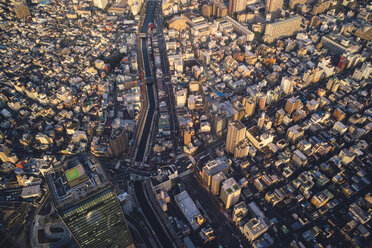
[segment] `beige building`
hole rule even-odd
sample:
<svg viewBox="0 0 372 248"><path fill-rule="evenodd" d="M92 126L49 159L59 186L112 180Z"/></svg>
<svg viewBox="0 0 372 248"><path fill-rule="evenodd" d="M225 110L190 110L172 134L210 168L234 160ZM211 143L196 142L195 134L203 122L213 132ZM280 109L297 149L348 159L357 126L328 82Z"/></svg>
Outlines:
<svg viewBox="0 0 372 248"><path fill-rule="evenodd" d="M206 4L202 6L201 12L204 17L210 17L212 14L212 6L210 5L206 5Z"/></svg>
<svg viewBox="0 0 372 248"><path fill-rule="evenodd" d="M201 37L211 35L209 34L213 34L217 31L217 27L215 24L211 23L204 22L206 23L203 23L196 25L191 28L191 34L195 36Z"/></svg>
<svg viewBox="0 0 372 248"><path fill-rule="evenodd" d="M187 126L185 129L183 134L184 138L184 145L186 146L190 144L191 142L192 136L195 134L194 129L191 128Z"/></svg>
<svg viewBox="0 0 372 248"><path fill-rule="evenodd" d="M308 1L306 0L290 0L289 2L289 6L292 10L293 9L295 8L297 4L304 4Z"/></svg>
<svg viewBox="0 0 372 248"><path fill-rule="evenodd" d="M297 165L302 166L306 165L308 161L307 158L308 157L304 154L298 149L296 149L293 153L292 157L292 161Z"/></svg>
<svg viewBox="0 0 372 248"><path fill-rule="evenodd" d="M25 17L30 16L31 14L29 10L28 6L24 5L18 5L20 6L15 6L14 9L15 15L16 13L17 18L21 19Z"/></svg>
<svg viewBox="0 0 372 248"><path fill-rule="evenodd" d="M225 163L227 162L217 162L216 160L212 160L205 165L202 170L202 178L204 182L207 186L210 186L212 182L212 177L218 173L221 172L227 174L227 173L229 166Z"/></svg>
<svg viewBox="0 0 372 248"><path fill-rule="evenodd" d="M227 8L224 3L219 1L215 1L213 4L213 16L217 17L218 18L227 16L228 9Z"/></svg>
<svg viewBox="0 0 372 248"><path fill-rule="evenodd" d="M258 218L253 218L250 220L241 228L243 233L247 238L249 241L253 241L268 230L268 226L265 221L261 218L260 217Z"/></svg>
<svg viewBox="0 0 372 248"><path fill-rule="evenodd" d="M291 115L295 110L299 109L301 105L301 101L298 99L294 97L292 97L288 99L286 103L285 110L287 113Z"/></svg>
<svg viewBox="0 0 372 248"><path fill-rule="evenodd" d="M234 152L234 158L240 158L247 157L249 152L249 148L250 148L247 141L245 140L243 141L238 143L236 147L235 145Z"/></svg>
<svg viewBox="0 0 372 248"><path fill-rule="evenodd" d="M248 209L244 201L242 201L240 202L234 206L233 211L233 221L237 223L238 222L244 218L247 214L248 213Z"/></svg>
<svg viewBox="0 0 372 248"><path fill-rule="evenodd" d="M300 16L294 16L285 20L281 20L273 23L267 24L266 27L264 37L264 42L271 43L275 40L281 38L293 35L296 32L300 30L302 21L302 17Z"/></svg>
<svg viewBox="0 0 372 248"><path fill-rule="evenodd" d="M183 30L185 30L188 26L189 19L187 18L183 15L179 16L174 16L169 22L169 27L170 29L174 29L178 31Z"/></svg>
<svg viewBox="0 0 372 248"><path fill-rule="evenodd" d="M331 0L327 0L329 1L318 1L313 7L311 14L313 15L317 15L324 12L330 8L332 4L333 1Z"/></svg>
<svg viewBox="0 0 372 248"><path fill-rule="evenodd" d="M283 77L282 78L280 87L283 92L288 95L289 94L293 92L294 82L293 78L289 77L285 77L287 76Z"/></svg>
<svg viewBox="0 0 372 248"><path fill-rule="evenodd" d="M19 160L18 159L16 155L12 153L11 152L9 148L7 146L1 145L0 148L0 158L4 164L5 163L8 162L15 163Z"/></svg>
<svg viewBox="0 0 372 248"><path fill-rule="evenodd" d="M98 7L99 8L103 9L107 6L108 2L108 0L94 0L94 6Z"/></svg>
<svg viewBox="0 0 372 248"><path fill-rule="evenodd" d="M268 14L277 14L282 8L283 4L283 0L266 0L266 5L265 12L266 16Z"/></svg>
<svg viewBox="0 0 372 248"><path fill-rule="evenodd" d="M329 91L333 92L337 92L338 89L340 84L340 80L339 79L334 77L334 78L329 79L327 83L326 89Z"/></svg>
<svg viewBox="0 0 372 248"><path fill-rule="evenodd" d="M304 130L300 126L296 124L297 125L295 125L291 127L287 130L287 140L290 142L294 143L300 138L304 135Z"/></svg>
<svg viewBox="0 0 372 248"><path fill-rule="evenodd" d="M229 7L228 11L230 15L231 15L238 12L245 10L246 6L246 1L244 0L229 0Z"/></svg>
<svg viewBox="0 0 372 248"><path fill-rule="evenodd" d="M252 144L258 149L261 149L266 146L270 143L272 143L274 138L273 134L269 132L261 132L257 126L253 126L247 130L247 137Z"/></svg>
<svg viewBox="0 0 372 248"><path fill-rule="evenodd" d="M211 190L213 194L218 195L220 194L221 186L222 186L222 182L227 179L224 173L222 172L220 172L212 176Z"/></svg>
<svg viewBox="0 0 372 248"><path fill-rule="evenodd" d="M286 113L285 112L283 109L279 109L276 113L275 115L274 124L275 127L281 125L283 121L283 119Z"/></svg>
<svg viewBox="0 0 372 248"><path fill-rule="evenodd" d="M255 109L256 103L252 97L247 97L243 99L243 105L245 110L245 114L249 117L253 115L255 113Z"/></svg>
<svg viewBox="0 0 372 248"><path fill-rule="evenodd" d="M237 121L230 121L228 126L228 130L226 140L226 151L230 153L234 153L235 146L241 141L245 138L246 128L239 120L235 120Z"/></svg>
<svg viewBox="0 0 372 248"><path fill-rule="evenodd" d="M241 189L234 179L233 178L229 178L222 183L221 192L220 198L225 205L225 208L228 209L232 206L236 204L239 200Z"/></svg>

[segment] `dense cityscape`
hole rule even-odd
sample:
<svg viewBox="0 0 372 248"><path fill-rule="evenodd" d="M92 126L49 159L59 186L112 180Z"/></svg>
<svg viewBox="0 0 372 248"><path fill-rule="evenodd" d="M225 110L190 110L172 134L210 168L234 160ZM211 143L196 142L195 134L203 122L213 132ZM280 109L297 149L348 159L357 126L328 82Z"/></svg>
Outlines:
<svg viewBox="0 0 372 248"><path fill-rule="evenodd" d="M0 247L30 248L175 247L258 248L281 247L301 248L310 247L372 247L372 134L372 2L360 0L53 0L0 0Z"/></svg>

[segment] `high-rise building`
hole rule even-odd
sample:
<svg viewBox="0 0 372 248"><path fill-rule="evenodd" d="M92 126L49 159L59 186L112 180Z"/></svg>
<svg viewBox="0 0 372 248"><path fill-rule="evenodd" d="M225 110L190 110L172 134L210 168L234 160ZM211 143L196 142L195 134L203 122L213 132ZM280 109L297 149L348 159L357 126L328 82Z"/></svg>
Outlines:
<svg viewBox="0 0 372 248"><path fill-rule="evenodd" d="M296 5L300 4L304 4L308 1L306 0L290 0L289 3L289 7L292 9L294 9Z"/></svg>
<svg viewBox="0 0 372 248"><path fill-rule="evenodd" d="M94 0L94 6L98 7L99 8L103 9L107 6L108 2L108 0Z"/></svg>
<svg viewBox="0 0 372 248"><path fill-rule="evenodd" d="M215 114L215 115L212 116L213 120L213 128L216 135L221 136L224 128L226 124L226 120L220 115Z"/></svg>
<svg viewBox="0 0 372 248"><path fill-rule="evenodd" d="M260 130L262 130L264 125L265 119L265 113L263 112L258 119L258 121L257 125Z"/></svg>
<svg viewBox="0 0 372 248"><path fill-rule="evenodd" d="M228 126L228 130L226 140L226 151L233 154L235 146L242 140L245 138L246 127L238 120L234 121L230 121Z"/></svg>
<svg viewBox="0 0 372 248"><path fill-rule="evenodd" d="M287 37L293 35L293 34L301 29L302 17L300 16L295 16L282 20L272 23L267 24L265 30L264 38L264 42L271 43L275 40L281 38Z"/></svg>
<svg viewBox="0 0 372 248"><path fill-rule="evenodd" d="M211 160L213 161L210 161L203 167L202 172L202 178L204 182L207 186L210 186L212 182L212 176L220 172L224 172L226 174L228 170L229 167L226 162L218 162L215 160Z"/></svg>
<svg viewBox="0 0 372 248"><path fill-rule="evenodd" d="M234 158L240 158L247 157L249 152L249 148L250 148L247 141L243 140L243 141L238 143L236 147L235 145L234 152Z"/></svg>
<svg viewBox="0 0 372 248"><path fill-rule="evenodd" d="M276 113L275 115L274 126L278 126L282 124L284 116L285 116L285 111L283 109L279 109Z"/></svg>
<svg viewBox="0 0 372 248"><path fill-rule="evenodd" d="M293 143L294 143L304 135L304 131L303 128L296 124L288 129L287 132L286 137L287 135L287 140Z"/></svg>
<svg viewBox="0 0 372 248"><path fill-rule="evenodd" d="M222 184L220 197L221 201L225 204L225 208L228 209L232 206L236 204L239 200L240 195L241 193L241 189L234 179L232 178L225 180Z"/></svg>
<svg viewBox="0 0 372 248"><path fill-rule="evenodd" d="M254 114L255 110L256 103L252 97L247 97L243 99L243 105L245 109L245 112L246 116L250 117L251 116Z"/></svg>
<svg viewBox="0 0 372 248"><path fill-rule="evenodd" d="M220 3L218 1L214 1L212 7L212 15L215 16L217 15L217 11L218 5L216 4Z"/></svg>
<svg viewBox="0 0 372 248"><path fill-rule="evenodd" d="M238 115L237 119L241 120L244 117L245 113L245 109L243 105L243 104L238 101L237 102L236 101L234 105L233 105L236 110L237 112L238 110Z"/></svg>
<svg viewBox="0 0 372 248"><path fill-rule="evenodd" d="M273 123L272 122L270 118L266 117L265 120L263 128L263 131L266 132L270 130L272 126Z"/></svg>
<svg viewBox="0 0 372 248"><path fill-rule="evenodd" d="M206 17L210 17L212 14L212 6L210 5L205 4L204 6L203 4L201 11L203 16Z"/></svg>
<svg viewBox="0 0 372 248"><path fill-rule="evenodd" d="M340 83L339 79L334 77L328 80L326 88L328 91L335 92L338 90Z"/></svg>
<svg viewBox="0 0 372 248"><path fill-rule="evenodd" d="M346 67L348 63L348 61L346 57L344 56L340 56L339 62L338 62L337 66L341 72L342 71L346 68Z"/></svg>
<svg viewBox="0 0 372 248"><path fill-rule="evenodd" d="M372 72L372 67L370 62L364 62L360 69L356 68L354 72L352 78L357 80L368 79L370 75Z"/></svg>
<svg viewBox="0 0 372 248"><path fill-rule="evenodd" d="M211 189L212 193L219 196L221 187L223 181L227 179L225 174L222 172L220 172L212 176Z"/></svg>
<svg viewBox="0 0 372 248"><path fill-rule="evenodd" d="M112 156L117 157L119 157L123 152L126 149L128 141L126 132L122 126L119 127L113 130L109 140L111 151Z"/></svg>
<svg viewBox="0 0 372 248"><path fill-rule="evenodd" d="M309 101L307 101L306 106L306 108L310 111L316 111L319 106L319 102L314 99L313 99Z"/></svg>
<svg viewBox="0 0 372 248"><path fill-rule="evenodd" d="M219 18L227 16L228 9L227 8L224 4L219 4L221 5L217 6L217 12L216 17Z"/></svg>
<svg viewBox="0 0 372 248"><path fill-rule="evenodd" d="M272 122L270 118L265 115L265 112L262 112L262 113L258 119L257 125L258 129L264 132L268 131L272 126Z"/></svg>
<svg viewBox="0 0 372 248"><path fill-rule="evenodd" d="M240 202L234 206L232 216L233 216L233 220L236 224L237 223L243 219L247 214L248 213L248 209L245 202L243 201Z"/></svg>
<svg viewBox="0 0 372 248"><path fill-rule="evenodd" d="M238 12L245 10L246 6L246 1L244 0L229 0L229 10L228 8L229 15L232 15Z"/></svg>
<svg viewBox="0 0 372 248"><path fill-rule="evenodd" d="M290 116L295 110L296 110L300 107L301 103L302 102L298 99L294 97L292 97L288 99L286 103L285 110Z"/></svg>
<svg viewBox="0 0 372 248"><path fill-rule="evenodd" d="M292 116L293 120L295 123L302 119L306 116L306 112L305 111L301 109L297 109L293 114Z"/></svg>
<svg viewBox="0 0 372 248"><path fill-rule="evenodd" d="M288 95L289 94L293 91L294 82L292 78L287 77L283 77L281 82L281 86L280 86L282 91L286 94Z"/></svg>
<svg viewBox="0 0 372 248"><path fill-rule="evenodd" d="M111 185L101 165L97 159L91 155L86 154L82 154L66 161L61 165L46 172L45 176L56 210L78 244L81 248L122 247L134 247L131 235L129 230L121 207L114 189L112 189Z"/></svg>
<svg viewBox="0 0 372 248"><path fill-rule="evenodd" d="M213 16L218 18L225 17L227 14L228 10L226 6L223 1L221 1L215 0L217 1L213 1L212 8L212 12Z"/></svg>
<svg viewBox="0 0 372 248"><path fill-rule="evenodd" d="M327 0L323 0L325 1L317 1L317 3L315 3L311 12L312 15L317 15L324 12L325 11L331 7L329 6L333 5L332 2L333 1Z"/></svg>
<svg viewBox="0 0 372 248"><path fill-rule="evenodd" d="M277 14L282 8L283 4L283 0L266 0L266 5L265 12L266 16L268 14Z"/></svg>
<svg viewBox="0 0 372 248"><path fill-rule="evenodd" d="M21 5L14 6L14 11L17 17L17 18L21 19L25 17L30 16L31 14L27 5L24 4L23 6L23 4Z"/></svg>
<svg viewBox="0 0 372 248"><path fill-rule="evenodd" d="M191 142L192 136L195 134L193 129L192 129L188 127L184 130L184 145L186 145L186 146L190 144Z"/></svg>
<svg viewBox="0 0 372 248"><path fill-rule="evenodd" d="M265 95L265 94L261 92L257 94L256 97L259 109L260 110L264 110L266 106L266 103L267 95Z"/></svg>

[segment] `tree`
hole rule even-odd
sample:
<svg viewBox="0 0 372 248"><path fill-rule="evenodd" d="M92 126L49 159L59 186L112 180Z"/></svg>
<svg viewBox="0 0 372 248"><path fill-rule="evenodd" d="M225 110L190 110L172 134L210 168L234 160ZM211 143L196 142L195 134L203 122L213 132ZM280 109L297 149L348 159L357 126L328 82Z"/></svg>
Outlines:
<svg viewBox="0 0 372 248"><path fill-rule="evenodd" d="M232 41L230 37L224 41L225 45L228 46Z"/></svg>

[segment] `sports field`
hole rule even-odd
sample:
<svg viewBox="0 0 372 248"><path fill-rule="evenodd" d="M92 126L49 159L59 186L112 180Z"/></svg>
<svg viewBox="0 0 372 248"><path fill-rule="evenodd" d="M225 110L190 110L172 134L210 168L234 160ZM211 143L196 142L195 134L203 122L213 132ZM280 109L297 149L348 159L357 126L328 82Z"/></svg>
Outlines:
<svg viewBox="0 0 372 248"><path fill-rule="evenodd" d="M78 168L73 168L67 171L66 172L66 176L68 181L71 181L79 177L80 175L79 170L78 172Z"/></svg>

